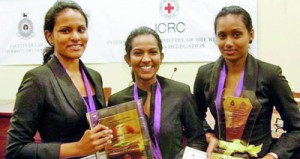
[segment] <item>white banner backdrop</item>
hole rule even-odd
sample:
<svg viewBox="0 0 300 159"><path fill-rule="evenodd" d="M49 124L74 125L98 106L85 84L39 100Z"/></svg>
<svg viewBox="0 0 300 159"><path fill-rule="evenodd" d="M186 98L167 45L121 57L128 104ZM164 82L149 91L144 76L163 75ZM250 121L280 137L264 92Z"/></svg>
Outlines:
<svg viewBox="0 0 300 159"><path fill-rule="evenodd" d="M156 30L159 34L163 42L163 51L165 54L164 62L200 62L214 61L220 54L215 42L214 27L214 18L223 6L238 5L246 9L252 17L254 29L256 32L257 24L257 0L187 0L181 1L177 0L76 0L88 15L89 23L89 39L88 46L82 58L85 63L100 63L123 62L124 48L124 42L131 30L140 26L147 26ZM0 0L0 65L42 64L42 52L47 45L43 33L43 25L45 13L56 0ZM257 56L257 34L255 34L255 39L251 46L251 53Z"/></svg>

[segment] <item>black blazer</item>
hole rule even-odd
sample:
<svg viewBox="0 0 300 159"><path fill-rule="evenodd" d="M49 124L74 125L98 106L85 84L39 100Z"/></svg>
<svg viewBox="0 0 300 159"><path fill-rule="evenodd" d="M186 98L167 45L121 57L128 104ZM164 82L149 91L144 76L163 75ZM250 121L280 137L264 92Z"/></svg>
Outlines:
<svg viewBox="0 0 300 159"><path fill-rule="evenodd" d="M243 90L252 90L262 107L256 121L251 137L250 144L258 145L263 143L262 151L259 153L259 157L262 157L270 151L275 153L282 159L290 158L294 150L300 146L300 115L298 107L294 99L290 88L287 81L283 75L280 67L256 59L251 55L249 54L246 61L245 75L244 78ZM203 66L199 68L194 85L194 92L197 104L201 114L204 117L208 106L215 119L217 118L215 103L217 89L220 72L224 58L220 57L217 61ZM271 132L271 118L274 105L284 121L284 123L287 133L282 135L278 141L273 146ZM217 137L219 131L217 126L218 122L217 121L214 129ZM210 128L204 119L203 119L207 132Z"/></svg>
<svg viewBox="0 0 300 159"><path fill-rule="evenodd" d="M36 159L40 158L47 159L59 159L60 145L62 143L79 141L81 138L85 130L90 129L85 115L86 109L83 99L68 75L55 56L48 63L31 70L26 73L20 86L16 97L15 106L8 133L7 152L6 156L8 159L13 158L21 158ZM81 60L79 64L83 67L87 77L95 89L96 94L95 101L97 109L105 106L105 102L102 84L102 78L99 73L91 69L85 67ZM39 132L42 140L42 144L35 144L33 138L37 130Z"/></svg>
<svg viewBox="0 0 300 159"><path fill-rule="evenodd" d="M187 145L201 150L206 151L206 145L203 128L195 102L188 85L162 77L157 76L157 78L160 83L162 91L161 125L159 139L158 141L162 155L163 159L182 158L184 148L182 142L185 133L187 140ZM134 100L133 91L133 85L123 90L110 96L108 104L110 106ZM154 107L156 83L151 86L152 88L152 94L150 107L151 115L150 119L148 121L148 127L150 135L153 142L153 137ZM139 96L144 102L148 93L144 91L139 89L138 92Z"/></svg>

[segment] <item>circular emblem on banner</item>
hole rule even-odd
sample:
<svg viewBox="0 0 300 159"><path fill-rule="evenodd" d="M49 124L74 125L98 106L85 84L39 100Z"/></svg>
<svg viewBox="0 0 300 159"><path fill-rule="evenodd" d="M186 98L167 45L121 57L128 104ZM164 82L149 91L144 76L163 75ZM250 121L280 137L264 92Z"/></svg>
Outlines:
<svg viewBox="0 0 300 159"><path fill-rule="evenodd" d="M173 18L177 16L179 12L179 6L176 0L163 0L160 4L159 9L160 13L164 18L168 18L169 19Z"/></svg>
<svg viewBox="0 0 300 159"><path fill-rule="evenodd" d="M19 33L22 37L27 38L28 38L32 35L33 31L33 24L31 20L26 17L28 16L24 16L24 18L19 22L18 27Z"/></svg>

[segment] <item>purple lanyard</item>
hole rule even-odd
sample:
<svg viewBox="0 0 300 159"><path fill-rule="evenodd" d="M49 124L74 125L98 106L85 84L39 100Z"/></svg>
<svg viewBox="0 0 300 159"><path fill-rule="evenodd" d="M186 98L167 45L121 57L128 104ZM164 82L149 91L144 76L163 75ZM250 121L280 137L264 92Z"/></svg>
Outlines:
<svg viewBox="0 0 300 159"><path fill-rule="evenodd" d="M160 129L161 111L162 96L161 92L161 88L159 83L157 80L157 83L155 95L155 102L154 119L154 141L155 143L152 142L153 152L154 150L154 155L156 159L162 159L162 158L159 146L157 141L159 137ZM137 101L138 101L139 97L138 96L138 90L137 85L138 84L134 83L134 100Z"/></svg>
<svg viewBox="0 0 300 159"><path fill-rule="evenodd" d="M223 90L225 84L226 76L226 71L225 62L222 67L222 69L220 73L220 76L218 86L216 100L216 106L218 119L220 119L220 115L219 117L220 112L221 102ZM239 81L237 88L234 95L235 97L239 97L241 95L243 87L244 73L245 71L243 70L242 74Z"/></svg>
<svg viewBox="0 0 300 159"><path fill-rule="evenodd" d="M82 67L81 68L81 72L84 83L86 90L86 91L88 98L88 105L85 100L83 100L86 106L87 112L92 112L96 111L95 105L92 95L89 83L86 75Z"/></svg>

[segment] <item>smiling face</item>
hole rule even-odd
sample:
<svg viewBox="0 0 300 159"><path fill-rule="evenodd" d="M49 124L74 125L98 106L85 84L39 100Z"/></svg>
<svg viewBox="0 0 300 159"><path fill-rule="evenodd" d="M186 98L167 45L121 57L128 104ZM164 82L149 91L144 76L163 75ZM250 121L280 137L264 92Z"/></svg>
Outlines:
<svg viewBox="0 0 300 159"><path fill-rule="evenodd" d="M128 65L132 66L132 69L134 73L135 79L135 81L139 81L146 82L152 84L156 82L156 74L159 68L162 61L164 55L160 51L157 40L153 35L149 34L142 34L133 38L131 44L131 49L129 54L125 55L125 59Z"/></svg>
<svg viewBox="0 0 300 159"><path fill-rule="evenodd" d="M217 43L220 51L226 61L236 62L239 61L243 61L246 59L248 52L249 44L253 39L254 30L253 29L249 32L246 27L244 23L241 15L232 14L228 14L226 15L218 18L216 22L216 29Z"/></svg>
<svg viewBox="0 0 300 159"><path fill-rule="evenodd" d="M54 45L55 53L58 59L63 60L70 60L79 59L82 55L86 47L88 39L88 35L87 30L86 21L84 17L78 10L72 9L63 9L57 16L55 20L55 24L52 32L48 31L49 30L45 31L45 34L48 41Z"/></svg>

